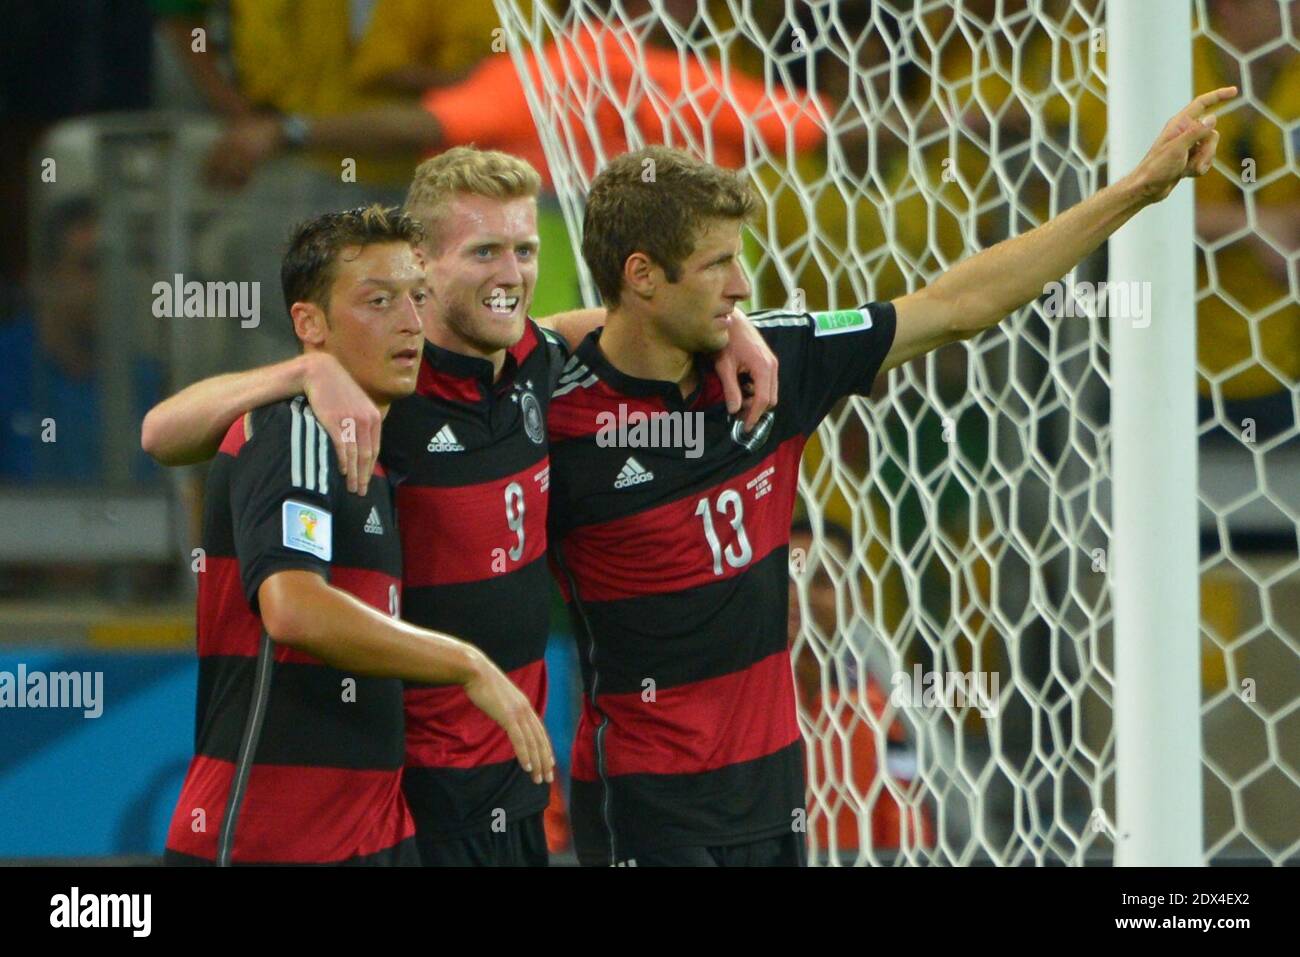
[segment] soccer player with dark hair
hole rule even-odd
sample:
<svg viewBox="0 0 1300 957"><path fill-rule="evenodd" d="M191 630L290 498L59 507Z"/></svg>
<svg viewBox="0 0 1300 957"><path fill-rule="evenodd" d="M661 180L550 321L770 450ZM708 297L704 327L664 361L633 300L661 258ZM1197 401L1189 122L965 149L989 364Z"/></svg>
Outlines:
<svg viewBox="0 0 1300 957"><path fill-rule="evenodd" d="M546 734L528 699L477 647L399 621L402 554L390 477L378 465L364 497L348 494L328 437L303 395L254 408L230 425L208 479L198 600L199 678L195 751L169 830L165 860L174 864L418 864L412 817L401 790L404 743L402 678L456 687L504 731L520 763L540 781L554 764ZM418 248L420 224L395 210L373 207L322 216L299 227L283 260L281 284L304 352L333 354L382 413L415 389L430 297Z"/></svg>
<svg viewBox="0 0 1300 957"><path fill-rule="evenodd" d="M1136 170L1038 228L993 247L955 266L930 286L891 302L817 314L777 311L750 316L778 357L781 404L748 434L726 413L717 379L699 357L722 347L728 340L728 314L751 293L740 262L741 229L758 202L743 178L666 147L650 147L616 158L594 179L585 209L583 254L608 310L607 323L578 346L551 401L551 556L572 612L580 644L585 694L574 751L571 813L576 851L583 864L749 865L802 863L805 853L804 768L787 640L788 543L802 446L825 415L846 395L868 393L877 375L947 343L973 336L1033 299L1146 205L1162 200L1183 177L1206 173L1218 143L1209 109L1236 94L1228 87L1200 96L1169 122ZM605 425L635 416L651 421L699 417L702 447L648 446L629 430L615 443Z"/></svg>

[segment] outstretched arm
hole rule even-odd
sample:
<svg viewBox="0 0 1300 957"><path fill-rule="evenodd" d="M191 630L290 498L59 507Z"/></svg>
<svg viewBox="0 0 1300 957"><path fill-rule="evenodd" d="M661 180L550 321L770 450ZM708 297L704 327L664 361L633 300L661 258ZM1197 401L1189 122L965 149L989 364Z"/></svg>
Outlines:
<svg viewBox="0 0 1300 957"><path fill-rule="evenodd" d="M247 411L269 403L305 393L317 418L332 439L340 466L347 478L349 490L364 495L379 451L382 418L377 408L332 355L315 351L266 367L204 379L191 385L150 409L141 426L141 444L144 450L164 466L193 464L213 458L229 426Z"/></svg>
<svg viewBox="0 0 1300 957"><path fill-rule="evenodd" d="M369 155L401 155L413 152L429 152L443 144L442 128L434 116L417 105L394 105L357 112L299 120L305 124L298 147L331 150L343 155L363 152ZM243 116L230 125L211 149L205 162L205 175L211 184L228 188L242 187L262 163L288 147L283 118L263 114Z"/></svg>
<svg viewBox="0 0 1300 957"><path fill-rule="evenodd" d="M1183 177L1198 177L1209 171L1219 139L1211 108L1236 96L1236 87L1225 87L1200 95L1166 124L1148 154L1127 176L1029 232L1000 243L958 264L929 286L896 300L897 322L895 339L881 370L886 371L950 342L972 337L1040 295L1047 283L1059 279L1145 206L1165 199Z"/></svg>

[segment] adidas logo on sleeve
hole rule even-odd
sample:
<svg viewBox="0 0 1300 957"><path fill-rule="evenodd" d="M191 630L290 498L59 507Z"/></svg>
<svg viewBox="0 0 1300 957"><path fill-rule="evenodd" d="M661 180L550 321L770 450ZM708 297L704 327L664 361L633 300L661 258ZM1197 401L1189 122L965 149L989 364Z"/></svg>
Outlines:
<svg viewBox="0 0 1300 957"><path fill-rule="evenodd" d="M376 507L372 507L367 520L364 526L364 533L383 535L384 530L380 517Z"/></svg>
<svg viewBox="0 0 1300 957"><path fill-rule="evenodd" d="M654 477L654 472L645 469L634 457L629 457L623 466L614 484L614 489L621 489L652 481Z"/></svg>
<svg viewBox="0 0 1300 957"><path fill-rule="evenodd" d="M460 443L449 425L444 425L430 440L427 447L428 452L445 452L464 451L464 446Z"/></svg>

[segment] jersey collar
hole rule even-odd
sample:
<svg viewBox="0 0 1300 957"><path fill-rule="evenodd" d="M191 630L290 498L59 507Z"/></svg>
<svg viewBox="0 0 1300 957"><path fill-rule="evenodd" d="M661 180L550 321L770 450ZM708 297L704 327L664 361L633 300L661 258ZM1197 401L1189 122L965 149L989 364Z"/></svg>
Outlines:
<svg viewBox="0 0 1300 957"><path fill-rule="evenodd" d="M579 345L576 354L591 371L621 394L639 397L661 397L668 408L687 409L695 405L702 395L709 377L715 374L713 368L704 356L697 353L694 357L697 375L697 384L690 396L683 398L678 384L674 382L640 378L623 373L610 362L599 347L599 340L603 327L599 327L591 332Z"/></svg>
<svg viewBox="0 0 1300 957"><path fill-rule="evenodd" d="M532 321L528 318L521 341L506 351L501 376L494 382L494 371L492 363L486 358L459 353L434 344L426 338L424 342L424 357L430 368L436 373L454 378L474 380L480 385L484 394L490 394L494 389L499 392L509 389L518 373L521 361L535 337Z"/></svg>

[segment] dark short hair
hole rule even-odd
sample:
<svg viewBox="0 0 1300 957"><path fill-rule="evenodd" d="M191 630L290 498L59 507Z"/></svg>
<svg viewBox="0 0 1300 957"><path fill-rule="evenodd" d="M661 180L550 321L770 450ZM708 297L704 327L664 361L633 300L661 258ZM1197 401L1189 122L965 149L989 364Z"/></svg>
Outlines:
<svg viewBox="0 0 1300 957"><path fill-rule="evenodd" d="M281 264L281 282L286 308L290 310L295 302L311 302L327 310L330 289L336 276L336 266L340 252L350 247L363 247L378 243L401 242L416 246L422 239L423 231L419 221L395 208L373 205L323 214L296 226Z"/></svg>
<svg viewBox="0 0 1300 957"><path fill-rule="evenodd" d="M748 220L758 209L757 197L742 174L706 163L683 151L665 146L650 146L615 158L596 177L589 192L584 218L582 254L605 304L613 306L620 300L625 262L632 253L643 252L663 269L670 283L679 281L681 263L693 253L698 231L707 221L717 219Z"/></svg>

